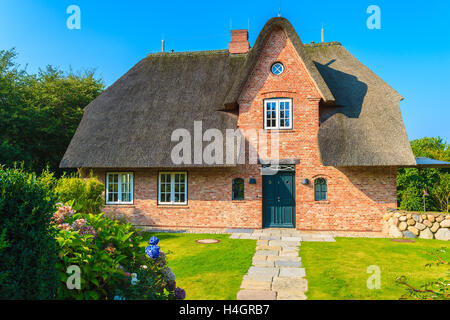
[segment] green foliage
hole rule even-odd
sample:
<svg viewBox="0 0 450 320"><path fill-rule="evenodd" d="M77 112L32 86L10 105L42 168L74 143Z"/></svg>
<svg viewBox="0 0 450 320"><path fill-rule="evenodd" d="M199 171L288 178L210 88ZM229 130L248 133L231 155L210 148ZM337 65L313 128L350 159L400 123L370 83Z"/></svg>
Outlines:
<svg viewBox="0 0 450 320"><path fill-rule="evenodd" d="M450 161L450 149L448 143L444 142L442 138L438 137L427 137L411 141L411 145L413 152L416 157L425 157L443 161Z"/></svg>
<svg viewBox="0 0 450 320"><path fill-rule="evenodd" d="M118 293L127 299L140 298L133 295L140 293L142 299L165 299L174 298L174 292L167 289L168 285L163 276L163 266L160 262L145 258L145 249L142 245L142 238L138 236L130 224L125 224L105 217L101 214L88 214L74 213L69 207L60 207L54 218L58 232L56 238L58 242L60 251L58 264L56 264L60 279L58 294L58 299L87 299L91 300L106 299L111 299ZM68 267L74 265L79 266L81 273L81 290L69 290L66 285L69 276L66 272ZM133 271L138 269L141 285L131 288L131 284L129 274L123 270ZM145 271L140 268L144 262L149 269Z"/></svg>
<svg viewBox="0 0 450 320"><path fill-rule="evenodd" d="M401 210L416 211L424 211L423 200L423 191L426 190L429 195L425 197L427 211L439 211L448 212L449 208L448 203L450 186L448 177L450 169L434 169L436 168L424 169L407 168L398 170L397 180L398 198L400 202L399 206ZM440 138L432 138L426 137L426 138L410 141L415 157L427 157L443 161L450 161L450 150L449 145Z"/></svg>
<svg viewBox="0 0 450 320"><path fill-rule="evenodd" d="M63 176L56 181L55 191L58 201L62 203L68 203L69 201L73 201L73 207L77 212L90 213L100 213L104 203L102 195L105 189L104 185L96 178L92 177L86 180L82 179L79 175L73 175L69 176Z"/></svg>
<svg viewBox="0 0 450 320"><path fill-rule="evenodd" d="M445 172L440 174L440 182L434 185L432 193L433 198L441 211L446 212L448 213L450 209L450 200L449 202L450 194L450 173L445 173Z"/></svg>
<svg viewBox="0 0 450 320"><path fill-rule="evenodd" d="M176 282L167 278L166 269L162 264L158 263L161 259L154 261L146 256L140 261L138 261L130 268L131 272L135 275L137 280L131 287L127 281L124 286L116 290L116 296L124 298L127 300L171 300L176 299L174 289L175 291Z"/></svg>
<svg viewBox="0 0 450 320"><path fill-rule="evenodd" d="M101 93L104 87L101 79L96 79L93 71L76 74L70 70L66 73L50 66L36 74L29 74L15 62L17 54L14 50L0 50L0 163L12 167L15 162L24 162L26 168L40 173L48 164L51 171L60 173L59 163L83 115L83 108Z"/></svg>
<svg viewBox="0 0 450 320"><path fill-rule="evenodd" d="M54 299L58 283L55 266L57 259L57 246L54 236L55 232L50 223L54 206L54 200L50 191L34 174L29 174L20 169L6 169L0 166L0 225L1 229L0 238L0 299Z"/></svg>

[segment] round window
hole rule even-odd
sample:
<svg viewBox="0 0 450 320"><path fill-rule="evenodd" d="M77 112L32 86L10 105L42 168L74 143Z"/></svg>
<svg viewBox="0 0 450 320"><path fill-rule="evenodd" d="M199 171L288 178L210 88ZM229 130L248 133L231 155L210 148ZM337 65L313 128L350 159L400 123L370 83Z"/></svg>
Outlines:
<svg viewBox="0 0 450 320"><path fill-rule="evenodd" d="M284 65L280 62L277 62L273 64L271 68L271 72L275 75L279 75L283 73L285 68L284 69Z"/></svg>

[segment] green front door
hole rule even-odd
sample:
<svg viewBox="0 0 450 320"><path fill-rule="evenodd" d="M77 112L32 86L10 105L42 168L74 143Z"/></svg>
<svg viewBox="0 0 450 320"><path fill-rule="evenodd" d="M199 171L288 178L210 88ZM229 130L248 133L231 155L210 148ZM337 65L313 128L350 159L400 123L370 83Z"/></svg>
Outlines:
<svg viewBox="0 0 450 320"><path fill-rule="evenodd" d="M266 228L274 227L279 228L295 228L295 172L285 172L281 171L274 175L263 175L263 226Z"/></svg>

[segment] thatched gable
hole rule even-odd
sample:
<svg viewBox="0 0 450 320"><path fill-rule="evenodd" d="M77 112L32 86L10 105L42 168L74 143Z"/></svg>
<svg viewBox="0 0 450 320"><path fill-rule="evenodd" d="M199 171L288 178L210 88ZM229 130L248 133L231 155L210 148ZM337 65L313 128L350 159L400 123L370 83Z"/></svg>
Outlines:
<svg viewBox="0 0 450 320"><path fill-rule="evenodd" d="M342 46L336 42L331 43L306 45L305 49L311 57L335 98L335 106L321 106L320 113L321 122L318 136L321 155L323 164L327 166L394 166L415 165L416 161L412 152L401 114L399 103L403 99L401 95L353 56Z"/></svg>
<svg viewBox="0 0 450 320"><path fill-rule="evenodd" d="M174 129L185 128L192 132L194 121L203 121L203 129L216 128L223 132L227 129L237 128L237 100L263 46L273 28L283 28L295 47L322 96L319 142L323 164L333 166L361 166L414 165L415 161L411 151L399 108L400 95L350 54L338 43L314 45L303 45L289 22L283 18L273 18L265 26L252 49L246 54L231 54L226 50L180 53L166 53L152 54L141 61L85 108L84 116L60 164L61 168L122 168L175 167L171 160L171 150L175 144L169 140Z"/></svg>

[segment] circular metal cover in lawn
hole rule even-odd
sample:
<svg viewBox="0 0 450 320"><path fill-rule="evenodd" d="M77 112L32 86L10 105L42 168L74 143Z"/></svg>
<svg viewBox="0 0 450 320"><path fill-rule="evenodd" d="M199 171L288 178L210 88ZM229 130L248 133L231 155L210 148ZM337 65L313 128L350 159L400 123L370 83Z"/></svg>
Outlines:
<svg viewBox="0 0 450 320"><path fill-rule="evenodd" d="M412 243L416 242L414 240L400 239L392 239L390 240L394 242L408 243Z"/></svg>
<svg viewBox="0 0 450 320"><path fill-rule="evenodd" d="M200 239L202 240L197 240L196 243L203 244L210 244L219 243L220 241L221 240L213 239Z"/></svg>

